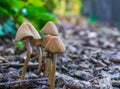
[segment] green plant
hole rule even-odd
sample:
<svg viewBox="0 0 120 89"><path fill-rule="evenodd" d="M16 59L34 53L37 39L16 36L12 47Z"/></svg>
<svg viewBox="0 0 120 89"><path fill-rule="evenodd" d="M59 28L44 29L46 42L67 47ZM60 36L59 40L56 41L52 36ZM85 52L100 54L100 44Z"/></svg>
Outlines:
<svg viewBox="0 0 120 89"><path fill-rule="evenodd" d="M81 0L53 0L55 2L56 6L55 10L54 8L54 13L58 14L59 15L69 16L78 15L81 11L83 5L82 4ZM50 0L50 1L51 1L51 0Z"/></svg>
<svg viewBox="0 0 120 89"><path fill-rule="evenodd" d="M16 41L16 46L20 48L24 48L24 45L22 41L18 41L17 43Z"/></svg>
<svg viewBox="0 0 120 89"><path fill-rule="evenodd" d="M40 30L46 22L51 21L55 22L56 20L55 15L51 14L49 10L49 12L47 12L46 8L49 3L46 2L42 0L0 0L0 36L3 36L9 33L13 34L14 36L16 33L16 28L18 28L20 24L22 24L25 20L29 20L35 27L39 32Z"/></svg>
<svg viewBox="0 0 120 89"><path fill-rule="evenodd" d="M88 25L96 24L97 20L94 14L95 13L91 13L89 18L87 22Z"/></svg>

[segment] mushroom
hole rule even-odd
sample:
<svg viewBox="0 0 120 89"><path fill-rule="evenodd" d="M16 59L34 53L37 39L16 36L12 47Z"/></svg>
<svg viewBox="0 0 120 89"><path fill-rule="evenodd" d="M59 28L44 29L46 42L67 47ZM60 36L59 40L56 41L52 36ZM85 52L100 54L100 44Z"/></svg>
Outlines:
<svg viewBox="0 0 120 89"><path fill-rule="evenodd" d="M53 22L50 22L46 23L44 27L42 29L40 33L43 34L47 35L58 36L59 35L58 30L54 23Z"/></svg>
<svg viewBox="0 0 120 89"><path fill-rule="evenodd" d="M46 36L42 38L41 41L41 47L43 47L44 48L47 43L52 37L53 36L58 36L59 35L58 30L54 23L50 21L51 22L46 23L44 27L42 29L40 33L41 35ZM45 58L45 65L46 63L45 68L45 76L48 76L49 69L51 64L50 65L49 58ZM40 68L37 70L40 71ZM48 54L49 56L49 53Z"/></svg>
<svg viewBox="0 0 120 89"><path fill-rule="evenodd" d="M25 75L28 63L30 59L30 55L32 54L32 50L31 45L33 45L30 43L33 43L34 46L35 44L39 49L38 56L39 56L38 60L39 58L39 67L41 64L41 59L42 61L41 56L42 55L41 50L39 46L40 44L40 40L41 38L39 34L33 26L33 25L28 22L24 22L19 28L16 35L15 40L16 41L20 41L21 39L24 43L25 41L25 43L27 50L27 55L23 68L22 72L22 76L21 79L24 80L25 79Z"/></svg>
<svg viewBox="0 0 120 89"><path fill-rule="evenodd" d="M50 70L49 79L48 77L48 82L50 85L50 89L54 89L55 78L56 68L56 64L57 54L59 54L65 52L65 46L60 38L56 36L53 36L48 42L45 47L45 51L52 54L52 59L51 64L52 62L51 66L52 66Z"/></svg>
<svg viewBox="0 0 120 89"><path fill-rule="evenodd" d="M40 46L44 48L45 48L45 47L47 43L52 37L51 35L46 35L45 37L41 39L41 43Z"/></svg>
<svg viewBox="0 0 120 89"><path fill-rule="evenodd" d="M46 35L45 37L41 39L41 43L40 46L44 48L49 40L53 37L49 35ZM45 68L45 76L48 76L49 66L50 65L49 62L49 58L45 58L45 65L46 63ZM39 62L38 69L38 73L39 73L41 68L41 64Z"/></svg>

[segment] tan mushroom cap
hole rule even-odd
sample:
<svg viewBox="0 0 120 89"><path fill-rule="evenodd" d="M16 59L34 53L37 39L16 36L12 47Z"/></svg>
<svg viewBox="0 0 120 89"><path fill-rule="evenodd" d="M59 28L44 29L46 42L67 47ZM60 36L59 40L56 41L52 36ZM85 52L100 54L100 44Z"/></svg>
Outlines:
<svg viewBox="0 0 120 89"><path fill-rule="evenodd" d="M41 42L40 46L44 48L45 48L45 47L48 42L53 36L49 35L46 35L46 37L42 39L41 38Z"/></svg>
<svg viewBox="0 0 120 89"><path fill-rule="evenodd" d="M57 28L53 22L48 22L48 24L47 22L43 28L42 27L41 33L44 34L48 35L57 36L59 35L58 29Z"/></svg>
<svg viewBox="0 0 120 89"><path fill-rule="evenodd" d="M61 39L59 37L55 36L53 36L48 42L46 46L45 45L45 50L46 52L55 53L61 53L65 52L65 46Z"/></svg>
<svg viewBox="0 0 120 89"><path fill-rule="evenodd" d="M36 40L41 39L40 35L39 34L32 24L31 24L28 22L24 22L19 28L16 35L15 40L15 41L19 41L27 37L30 37Z"/></svg>

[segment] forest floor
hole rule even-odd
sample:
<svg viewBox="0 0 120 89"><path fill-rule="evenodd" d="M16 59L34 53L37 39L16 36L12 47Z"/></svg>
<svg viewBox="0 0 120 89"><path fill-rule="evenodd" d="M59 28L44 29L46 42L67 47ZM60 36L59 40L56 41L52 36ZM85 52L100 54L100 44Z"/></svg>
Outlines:
<svg viewBox="0 0 120 89"><path fill-rule="evenodd" d="M64 24L65 23L60 24L60 23L57 25L60 33L60 36L64 43L66 47L66 52L63 54L58 55L57 62L56 82L55 83L56 89L114 89L120 89L120 31L116 28L112 26L106 25L98 25L88 26L78 25L74 25L70 23ZM43 76L39 76L36 71L37 71L38 60L36 54L36 50L37 50L34 46L33 49L34 49L29 63L28 68L26 75L26 80L20 82L20 78L23 65L24 62L26 57L26 48L22 48L22 49L16 46L14 41L15 39L14 37L10 35L6 35L5 37L1 37L0 40L0 89L47 89L48 85L47 82L47 78ZM41 71L44 71L44 67L43 70Z"/></svg>

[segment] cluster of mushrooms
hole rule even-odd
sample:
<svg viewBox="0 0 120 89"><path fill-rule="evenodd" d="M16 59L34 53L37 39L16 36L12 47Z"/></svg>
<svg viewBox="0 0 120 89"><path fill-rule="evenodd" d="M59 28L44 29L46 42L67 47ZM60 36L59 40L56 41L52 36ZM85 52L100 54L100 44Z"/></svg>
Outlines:
<svg viewBox="0 0 120 89"><path fill-rule="evenodd" d="M38 58L38 72L40 72L41 71L42 61L46 62L45 63L45 76L49 77L48 78L48 84L50 85L50 89L54 89L55 83L56 64L57 54L65 52L65 46L62 41L59 37L58 35L59 35L57 28L53 22L49 22L45 24L45 25L40 32L40 36L39 34L32 24L28 22L24 22L19 28L16 35L15 40L16 41L23 41L27 49L27 55L23 68L22 73L21 80L24 80L25 79L25 75L27 68L28 63L30 59L30 57L32 53L32 47L30 46L36 46L38 50L38 54L37 52ZM41 48L45 50L43 51L41 51ZM45 54L47 55L42 55ZM44 57L44 61L43 59Z"/></svg>

